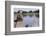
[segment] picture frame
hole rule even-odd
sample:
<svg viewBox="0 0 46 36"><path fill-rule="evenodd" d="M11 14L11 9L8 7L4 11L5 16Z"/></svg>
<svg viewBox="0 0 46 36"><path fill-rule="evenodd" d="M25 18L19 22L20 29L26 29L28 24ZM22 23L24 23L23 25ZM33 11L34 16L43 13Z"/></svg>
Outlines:
<svg viewBox="0 0 46 36"><path fill-rule="evenodd" d="M16 34L33 34L33 33L44 33L45 30L44 29L46 28L44 26L45 26L45 21L44 21L45 19L44 19L44 14L45 14L45 4L44 3L36 3L36 2L19 2L19 1L5 1L5 35L16 35ZM28 13L29 16L29 13L27 11L29 11L31 9L34 12L35 11L35 12L38 12L38 14L39 16L38 16L38 20L37 20L39 24L37 24L36 23L35 24L33 23L34 24L29 27L26 26L26 28L25 27L22 27L20 28L20 25L18 29L18 25L17 28L16 27L14 28L14 23L15 21L14 21L14 17L15 17L14 15L15 15L16 10L18 12L19 10L26 11ZM25 23L25 21L27 21L26 23L29 21L30 22L30 19L27 20L28 19L24 20L24 23ZM39 12L34 10L39 10ZM25 24L24 25L25 26ZM38 25L40 25L38 26ZM21 11L20 11L21 12ZM36 15L37 16L37 15ZM24 17L23 17L24 18ZM26 17L27 18L27 17ZM29 17L28 17L29 18ZM37 19L37 18L36 18ZM39 20L39 21L38 20ZM17 24L17 23L16 23ZM21 25L22 26L22 25ZM32 26L32 27L31 27Z"/></svg>

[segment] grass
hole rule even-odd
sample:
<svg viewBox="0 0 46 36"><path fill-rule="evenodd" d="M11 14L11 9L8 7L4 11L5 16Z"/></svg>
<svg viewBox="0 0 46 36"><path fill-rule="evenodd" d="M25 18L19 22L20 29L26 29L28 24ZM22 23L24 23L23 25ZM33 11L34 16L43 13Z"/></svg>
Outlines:
<svg viewBox="0 0 46 36"><path fill-rule="evenodd" d="M23 13L19 13L22 14L24 16L34 16L34 14L35 14L36 17L39 17L39 13Z"/></svg>
<svg viewBox="0 0 46 36"><path fill-rule="evenodd" d="M33 16L35 14L31 13L23 13L23 16ZM40 14L39 13L35 13L36 16Z"/></svg>

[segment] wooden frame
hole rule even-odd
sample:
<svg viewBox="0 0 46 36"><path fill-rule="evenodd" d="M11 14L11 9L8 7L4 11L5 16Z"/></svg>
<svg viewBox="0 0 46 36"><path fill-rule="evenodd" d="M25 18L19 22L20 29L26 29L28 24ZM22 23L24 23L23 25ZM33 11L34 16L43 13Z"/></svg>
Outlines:
<svg viewBox="0 0 46 36"><path fill-rule="evenodd" d="M43 33L44 31L44 27L45 29L44 24L45 26L45 22L44 19L45 21L44 16L45 9L45 5L46 4L42 3L30 2L24 2L12 1L5 1L5 34L7 35L11 35L22 34L26 34L39 33ZM11 8L10 6L12 5L20 5L33 6L41 6L42 8L42 14L41 12L42 16L42 30L29 31L19 31L11 32L11 27L10 23L11 25L10 19L11 21L11 10L10 12Z"/></svg>

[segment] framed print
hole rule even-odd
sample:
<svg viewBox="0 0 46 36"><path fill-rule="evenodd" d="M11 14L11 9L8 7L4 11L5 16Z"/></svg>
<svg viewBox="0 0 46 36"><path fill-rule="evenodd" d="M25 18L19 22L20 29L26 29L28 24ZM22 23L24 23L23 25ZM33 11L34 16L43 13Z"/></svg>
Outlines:
<svg viewBox="0 0 46 36"><path fill-rule="evenodd" d="M44 10L45 6L44 3L40 3L32 2L24 2L12 1L5 1L5 33L6 35L10 35L23 34L28 34L32 33L30 34L37 33L43 33L44 31L44 23L45 23L44 19L44 15L45 9Z"/></svg>

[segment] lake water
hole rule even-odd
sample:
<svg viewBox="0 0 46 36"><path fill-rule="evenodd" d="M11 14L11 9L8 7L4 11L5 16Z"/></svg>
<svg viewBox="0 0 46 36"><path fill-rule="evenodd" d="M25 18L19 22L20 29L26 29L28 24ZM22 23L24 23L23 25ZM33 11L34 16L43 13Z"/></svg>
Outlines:
<svg viewBox="0 0 46 36"><path fill-rule="evenodd" d="M39 18L35 16L30 17L32 16L26 16L24 17L23 18L23 22L24 26L28 25L28 27L34 27L39 26Z"/></svg>
<svg viewBox="0 0 46 36"><path fill-rule="evenodd" d="M24 18L23 16L23 20L24 28L27 24L28 26L29 27L38 27L39 25L39 18L35 16L30 17L32 16L25 16ZM16 15L14 18L15 21L16 17Z"/></svg>

